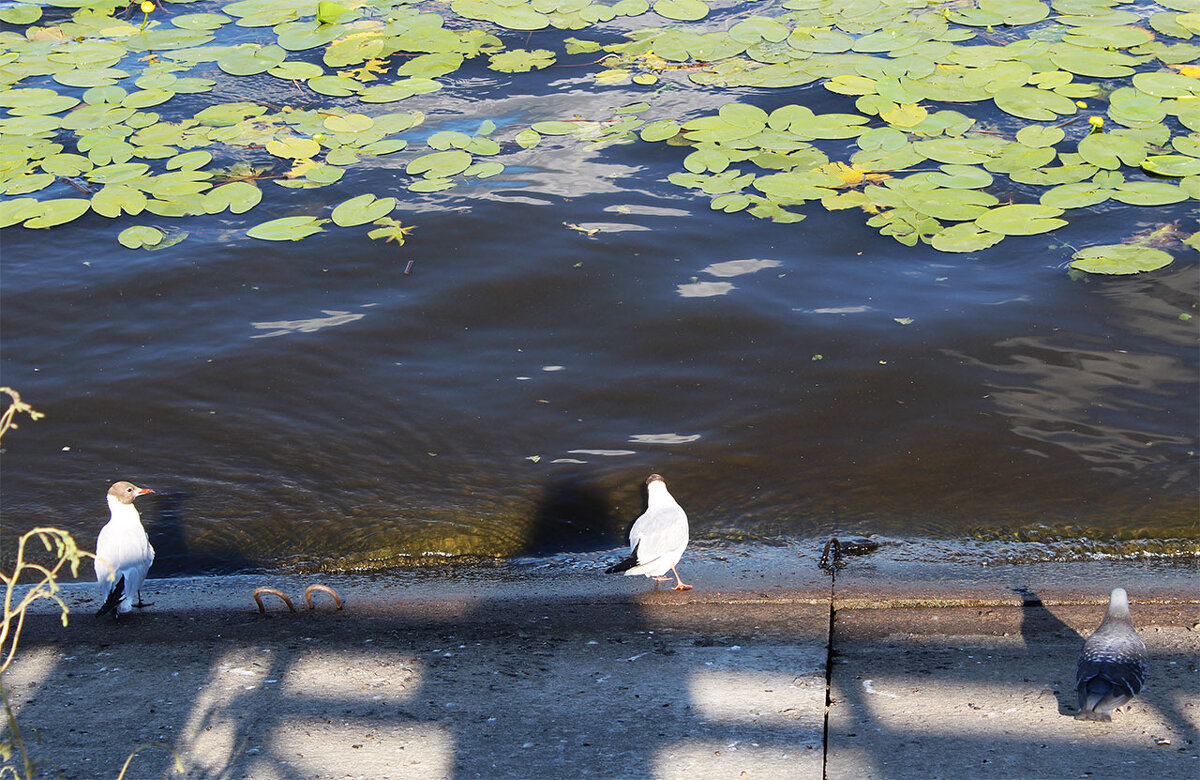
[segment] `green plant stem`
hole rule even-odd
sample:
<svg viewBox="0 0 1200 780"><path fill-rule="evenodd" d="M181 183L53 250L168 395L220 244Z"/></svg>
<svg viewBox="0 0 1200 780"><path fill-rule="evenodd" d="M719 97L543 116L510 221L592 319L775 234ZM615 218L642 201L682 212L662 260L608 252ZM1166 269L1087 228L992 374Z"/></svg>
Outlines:
<svg viewBox="0 0 1200 780"><path fill-rule="evenodd" d="M0 679L0 700L2 700L13 742L19 750L24 768L24 777L28 780L33 780L33 764L27 752L16 720L9 701L2 679Z"/></svg>

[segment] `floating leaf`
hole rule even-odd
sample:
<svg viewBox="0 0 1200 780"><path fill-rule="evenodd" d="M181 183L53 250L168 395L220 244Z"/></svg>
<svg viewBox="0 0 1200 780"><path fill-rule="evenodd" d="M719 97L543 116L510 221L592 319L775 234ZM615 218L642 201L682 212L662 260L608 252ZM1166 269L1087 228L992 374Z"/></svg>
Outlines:
<svg viewBox="0 0 1200 780"><path fill-rule="evenodd" d="M1051 147L1062 141L1065 137L1065 133L1061 128L1053 126L1029 125L1020 129L1016 135L1016 140L1023 145L1033 148Z"/></svg>
<svg viewBox="0 0 1200 780"><path fill-rule="evenodd" d="M1142 162L1141 167L1148 172L1161 176L1180 177L1200 175L1200 158L1181 155L1153 155L1145 158Z"/></svg>
<svg viewBox="0 0 1200 780"><path fill-rule="evenodd" d="M1182 98L1200 96L1200 79L1192 78L1175 73L1159 72L1152 73L1141 73L1134 75L1132 80L1133 84L1139 91L1152 96L1162 98Z"/></svg>
<svg viewBox="0 0 1200 780"><path fill-rule="evenodd" d="M1124 244L1092 246L1076 252L1070 267L1090 273L1114 275L1125 275L1156 270L1173 262L1173 257L1165 251L1147 247Z"/></svg>
<svg viewBox="0 0 1200 780"><path fill-rule="evenodd" d="M132 226L118 233L118 242L130 249L149 248L160 244L164 238L164 233L157 228L146 226Z"/></svg>
<svg viewBox="0 0 1200 780"><path fill-rule="evenodd" d="M1004 235L1032 235L1047 232L1067 224L1065 220L1056 218L1062 213L1061 209L1035 204L1014 204L993 208L975 220L975 224L983 230Z"/></svg>
<svg viewBox="0 0 1200 780"><path fill-rule="evenodd" d="M246 231L247 236L263 240L274 241L296 241L323 231L323 226L328 220L305 216L294 216L281 218L258 224Z"/></svg>
<svg viewBox="0 0 1200 780"><path fill-rule="evenodd" d="M261 46L254 44L245 44L233 48L217 60L218 66L227 73L237 76L247 76L265 72L281 64L286 57L286 52L280 47L275 45Z"/></svg>
<svg viewBox="0 0 1200 780"><path fill-rule="evenodd" d="M339 21L343 15L352 13L349 9L328 0L320 0L317 5L316 20L322 24L333 24Z"/></svg>
<svg viewBox="0 0 1200 780"><path fill-rule="evenodd" d="M22 3L11 7L0 9L0 21L15 25L28 25L32 24L40 19L42 15L42 9L35 5Z"/></svg>
<svg viewBox="0 0 1200 780"><path fill-rule="evenodd" d="M30 207L30 211L34 212L35 216L27 219L23 222L24 227L41 229L48 228L73 221L87 212L90 208L90 200L79 198L61 198L51 200L39 201L35 207Z"/></svg>
<svg viewBox="0 0 1200 780"><path fill-rule="evenodd" d="M270 141L266 145L266 150L271 154L278 157L289 159L301 159L313 157L319 153L320 147L318 142L310 138L294 137L287 137Z"/></svg>
<svg viewBox="0 0 1200 780"><path fill-rule="evenodd" d="M510 73L544 69L555 63L555 57L552 51L544 49L529 50L521 49L515 49L500 53L491 55L489 67L493 70Z"/></svg>
<svg viewBox="0 0 1200 780"><path fill-rule="evenodd" d="M697 21L706 17L709 12L708 6L701 0L657 0L653 5L654 12L666 18L678 21Z"/></svg>
<svg viewBox="0 0 1200 780"><path fill-rule="evenodd" d="M427 154L410 161L406 167L406 173L413 175L421 175L431 179L446 178L462 172L472 164L472 158L469 153L459 150L450 150Z"/></svg>
<svg viewBox="0 0 1200 780"><path fill-rule="evenodd" d="M91 209L100 215L111 218L116 218L123 212L130 215L138 215L146 208L147 198L138 188L124 184L108 184L91 197Z"/></svg>
<svg viewBox="0 0 1200 780"><path fill-rule="evenodd" d="M996 92L993 97L996 106L1007 113L1023 118L1040 121L1053 120L1062 115L1074 114L1078 108L1071 99L1050 91L1031 87L1012 87Z"/></svg>
<svg viewBox="0 0 1200 780"><path fill-rule="evenodd" d="M261 201L262 195L261 190L250 182L232 182L215 188L204 195L206 213L218 213L228 208L233 214L241 214L251 209Z"/></svg>
<svg viewBox="0 0 1200 780"><path fill-rule="evenodd" d="M939 251L957 253L973 252L980 251L994 245L1003 239L1004 235L983 230L973 223L960 223L943 229L932 236L931 241L932 246Z"/></svg>
<svg viewBox="0 0 1200 780"><path fill-rule="evenodd" d="M347 200L335 207L331 215L332 222L341 227L350 227L369 223L384 217L394 209L396 204L395 198L387 197L377 200L374 195L368 193Z"/></svg>
<svg viewBox="0 0 1200 780"><path fill-rule="evenodd" d="M662 120L648 124L641 129L640 135L643 140L649 142L663 141L674 137L680 133L680 125L673 120Z"/></svg>
<svg viewBox="0 0 1200 780"><path fill-rule="evenodd" d="M1129 182L1117 186L1112 195L1113 199L1130 205L1149 206L1165 205L1180 202L1188 198L1188 193L1177 186L1163 182Z"/></svg>

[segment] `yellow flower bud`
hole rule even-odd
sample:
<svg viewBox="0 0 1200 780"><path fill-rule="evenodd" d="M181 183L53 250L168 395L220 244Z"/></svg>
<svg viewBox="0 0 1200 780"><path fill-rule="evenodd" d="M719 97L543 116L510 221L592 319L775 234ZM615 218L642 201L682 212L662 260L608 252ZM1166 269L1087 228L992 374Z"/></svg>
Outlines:
<svg viewBox="0 0 1200 780"><path fill-rule="evenodd" d="M1091 116L1088 121L1091 125L1096 128L1102 128L1104 124L1104 118L1101 116Z"/></svg>
<svg viewBox="0 0 1200 780"><path fill-rule="evenodd" d="M1076 106L1080 108L1085 109L1087 108L1087 104L1084 101L1080 100L1075 102Z"/></svg>
<svg viewBox="0 0 1200 780"><path fill-rule="evenodd" d="M156 4L151 0L143 0L140 5L140 9L145 13L148 14L152 12L156 9Z"/></svg>

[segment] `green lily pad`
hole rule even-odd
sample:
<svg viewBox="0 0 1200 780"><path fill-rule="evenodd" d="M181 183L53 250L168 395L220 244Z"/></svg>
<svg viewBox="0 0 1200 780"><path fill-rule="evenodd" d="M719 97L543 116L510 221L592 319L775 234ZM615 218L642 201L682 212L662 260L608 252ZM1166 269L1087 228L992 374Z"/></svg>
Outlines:
<svg viewBox="0 0 1200 780"><path fill-rule="evenodd" d="M35 5L22 3L11 7L0 9L0 21L15 25L28 25L32 24L40 19L42 15L42 9Z"/></svg>
<svg viewBox="0 0 1200 780"><path fill-rule="evenodd" d="M164 238L164 233L156 228L148 226L132 226L118 233L118 242L130 249L149 248L160 244Z"/></svg>
<svg viewBox="0 0 1200 780"><path fill-rule="evenodd" d="M643 141L652 142L663 141L674 137L679 134L681 128L679 124L673 120L661 120L647 124L641 129L640 136Z"/></svg>
<svg viewBox="0 0 1200 780"><path fill-rule="evenodd" d="M459 150L450 150L437 152L418 157L408 163L406 167L406 173L413 175L420 175L430 179L444 179L463 172L472 164L472 157L469 153Z"/></svg>
<svg viewBox="0 0 1200 780"><path fill-rule="evenodd" d="M1013 87L997 91L993 97L996 106L1005 112L1021 118L1039 121L1054 120L1063 115L1070 115L1076 113L1077 107L1073 100L1053 92L1031 87Z"/></svg>
<svg viewBox="0 0 1200 780"><path fill-rule="evenodd" d="M1059 185L1048 190L1041 195L1039 201L1042 205L1057 209L1084 208L1102 203L1112 198L1113 192L1111 188L1088 182Z"/></svg>
<svg viewBox="0 0 1200 780"><path fill-rule="evenodd" d="M361 90L358 96L362 102L371 103L382 103L403 100L418 94L424 94L442 89L441 83L429 79L417 78L409 78L395 83L368 87Z"/></svg>
<svg viewBox="0 0 1200 780"><path fill-rule="evenodd" d="M197 150L176 155L166 163L167 170L195 170L203 167L209 163L213 158L212 153L205 150Z"/></svg>
<svg viewBox="0 0 1200 780"><path fill-rule="evenodd" d="M954 253L963 253L981 251L996 244L1003 239L1004 235L983 230L973 223L961 223L944 228L933 235L931 239L931 245L939 251Z"/></svg>
<svg viewBox="0 0 1200 780"><path fill-rule="evenodd" d="M287 159L306 159L314 157L320 152L320 144L311 138L293 137L286 137L269 141L266 145L266 150L272 155Z"/></svg>
<svg viewBox="0 0 1200 780"><path fill-rule="evenodd" d="M231 17L215 13L193 13L176 16L171 19L172 25L181 29L198 30L214 30L232 21Z"/></svg>
<svg viewBox="0 0 1200 780"><path fill-rule="evenodd" d="M1161 176L1180 177L1200 175L1200 159L1183 155L1155 155L1146 157L1142 162L1141 166L1143 170Z"/></svg>
<svg viewBox="0 0 1200 780"><path fill-rule="evenodd" d="M36 202L36 206L28 209L36 214L22 223L27 228L42 229L52 227L70 222L84 215L90 208L90 200L81 198L61 198Z"/></svg>
<svg viewBox="0 0 1200 780"><path fill-rule="evenodd" d="M261 201L262 193L255 185L249 182L231 182L213 189L204 195L206 213L218 213L228 208L231 213L238 214L244 213L257 205Z"/></svg>
<svg viewBox="0 0 1200 780"><path fill-rule="evenodd" d="M294 216L271 220L254 226L246 231L247 236L258 239L272 241L296 241L323 231L323 226L328 220L307 216Z"/></svg>
<svg viewBox="0 0 1200 780"><path fill-rule="evenodd" d="M935 172L928 175L929 182L938 186L953 189L978 189L990 186L994 180L992 175L987 171L974 166L946 164L940 166L940 172Z"/></svg>
<svg viewBox="0 0 1200 780"><path fill-rule="evenodd" d="M1113 199L1130 205L1149 206L1165 205L1183 201L1189 197L1186 191L1175 185L1162 182L1129 182L1117 186L1112 194Z"/></svg>
<svg viewBox="0 0 1200 780"><path fill-rule="evenodd" d="M1148 95L1161 98L1186 98L1200 96L1200 79L1187 77L1181 74L1163 72L1141 73L1134 75L1132 83L1140 91Z"/></svg>
<svg viewBox="0 0 1200 780"><path fill-rule="evenodd" d="M552 51L545 49L528 50L522 49L514 49L500 53L491 55L489 67L493 70L509 73L528 72L532 70L540 70L548 67L554 63L556 58Z"/></svg>
<svg viewBox="0 0 1200 780"><path fill-rule="evenodd" d="M697 21L706 17L709 12L709 7L701 0L656 0L652 7L655 13L666 18L678 21Z"/></svg>
<svg viewBox="0 0 1200 780"><path fill-rule="evenodd" d="M1148 247L1123 244L1091 246L1075 253L1070 267L1090 273L1113 275L1126 275L1157 270L1173 262L1173 257L1165 251Z"/></svg>
<svg viewBox="0 0 1200 780"><path fill-rule="evenodd" d="M1065 137L1065 133L1061 128L1054 126L1029 125L1020 129L1015 136L1019 144L1033 148L1040 148L1051 147L1062 141Z"/></svg>
<svg viewBox="0 0 1200 780"><path fill-rule="evenodd" d="M548 16L535 10L531 6L523 4L505 5L489 0L452 0L451 7L454 13L463 18L490 21L508 29L526 31L539 30L549 26L550 20Z"/></svg>
<svg viewBox="0 0 1200 780"><path fill-rule="evenodd" d="M0 228L6 228L24 221L37 215L41 207L38 200L31 198L14 198L16 199L0 200Z"/></svg>
<svg viewBox="0 0 1200 780"><path fill-rule="evenodd" d="M1048 57L1055 66L1075 74L1098 78L1115 78L1128 76L1134 73L1134 66L1140 63L1136 58L1114 51L1084 48L1073 46L1065 46L1061 49L1053 52Z"/></svg>
<svg viewBox="0 0 1200 780"><path fill-rule="evenodd" d="M918 213L941 220L950 221L974 221L999 201L994 195L975 190L939 189L910 192L903 196L904 203Z"/></svg>
<svg viewBox="0 0 1200 780"><path fill-rule="evenodd" d="M993 208L975 220L975 224L982 230L1005 235L1033 235L1051 231L1068 223L1056 217L1062 213L1061 209L1035 204L1014 204Z"/></svg>
<svg viewBox="0 0 1200 780"><path fill-rule="evenodd" d="M1114 170L1124 165L1139 166L1146 157L1145 145L1131 137L1109 133L1093 133L1080 140L1078 147L1079 154L1086 162L1105 169Z"/></svg>
<svg viewBox="0 0 1200 780"><path fill-rule="evenodd" d="M307 86L314 91L326 95L336 97L344 97L356 94L364 88L362 83L350 78L335 76L318 76L307 80Z"/></svg>
<svg viewBox="0 0 1200 780"><path fill-rule="evenodd" d="M395 209L396 202L395 198L389 197L378 199L372 194L367 193L347 200L335 207L331 215L332 222L341 227L350 227L370 223L385 216Z"/></svg>
<svg viewBox="0 0 1200 780"><path fill-rule="evenodd" d="M285 50L275 45L261 46L254 44L245 44L234 48L217 60L218 67L225 72L235 76L247 76L265 72L280 65L287 56Z"/></svg>

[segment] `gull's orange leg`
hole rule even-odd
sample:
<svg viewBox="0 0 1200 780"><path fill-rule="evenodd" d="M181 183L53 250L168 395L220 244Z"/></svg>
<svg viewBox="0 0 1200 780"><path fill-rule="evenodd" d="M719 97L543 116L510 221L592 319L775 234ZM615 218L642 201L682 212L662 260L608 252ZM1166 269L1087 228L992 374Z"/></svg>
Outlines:
<svg viewBox="0 0 1200 780"><path fill-rule="evenodd" d="M683 583L677 572L676 567L672 566L672 571L675 575L678 584L672 588L675 590L680 591L685 591L693 589L693 586ZM664 577L663 579L668 579Z"/></svg>

